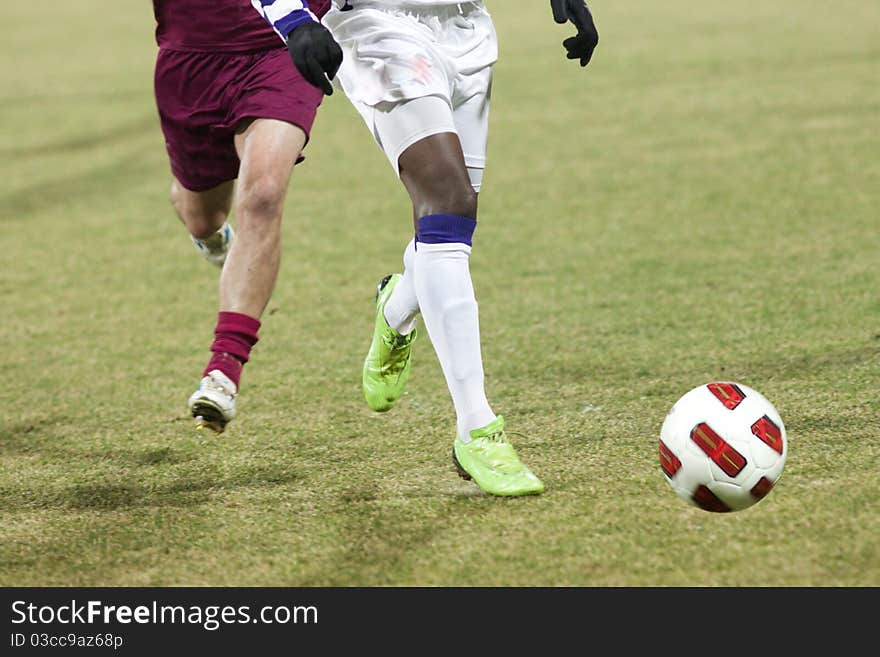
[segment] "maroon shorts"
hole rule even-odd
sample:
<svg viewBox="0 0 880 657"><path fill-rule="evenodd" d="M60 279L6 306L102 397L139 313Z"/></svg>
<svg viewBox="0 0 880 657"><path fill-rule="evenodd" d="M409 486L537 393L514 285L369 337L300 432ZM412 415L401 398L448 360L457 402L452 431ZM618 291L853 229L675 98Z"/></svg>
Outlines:
<svg viewBox="0 0 880 657"><path fill-rule="evenodd" d="M234 145L235 129L242 121L249 118L277 119L299 126L308 138L323 92L303 79L291 61L287 49L281 47L250 53L183 52L160 49L155 70L155 95L172 171L176 179L186 188L193 191L204 191L237 177L240 164Z"/></svg>

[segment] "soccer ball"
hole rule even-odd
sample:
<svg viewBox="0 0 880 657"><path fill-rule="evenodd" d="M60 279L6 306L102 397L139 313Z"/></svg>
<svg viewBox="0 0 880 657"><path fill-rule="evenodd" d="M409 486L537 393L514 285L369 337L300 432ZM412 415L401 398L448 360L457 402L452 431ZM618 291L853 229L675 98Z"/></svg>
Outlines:
<svg viewBox="0 0 880 657"><path fill-rule="evenodd" d="M727 512L742 510L752 506L767 495L781 476L787 455L787 436L781 417L771 403L760 393L742 384L730 382L712 382L690 390L675 403L662 425L659 442L659 457L662 470L672 488L680 497L706 511Z"/></svg>

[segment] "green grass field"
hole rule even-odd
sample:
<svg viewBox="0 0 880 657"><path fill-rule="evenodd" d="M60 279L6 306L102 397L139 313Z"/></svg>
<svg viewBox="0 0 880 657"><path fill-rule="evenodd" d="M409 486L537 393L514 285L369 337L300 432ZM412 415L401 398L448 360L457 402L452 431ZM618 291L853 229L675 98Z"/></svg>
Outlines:
<svg viewBox="0 0 880 657"><path fill-rule="evenodd" d="M571 30L553 24L547 1L490 1L500 39L489 153L472 264L480 311L489 398L506 420L520 454L548 486L541 497L495 500L457 477L450 460L455 416L429 340L417 343L408 394L392 413L372 414L361 400L360 366L372 332L372 294L378 277L396 269L412 223L408 198L360 119L340 93L326 99L286 205L283 270L252 360L245 371L238 418L221 437L195 432L185 406L205 364L216 312L217 272L197 255L167 201L170 174L152 95L153 19L149 3L81 1L53 6L51 22L26 4L5 2L0 11L5 30L0 97L0 340L0 585L533 586L880 586L880 272L880 4L864 0L721 3L616 1L592 3L602 40L587 70L565 60L560 42ZM681 393L715 379L740 381L766 394L785 420L791 446L784 475L768 499L740 514L708 514L677 499L658 468L657 441L664 415Z"/></svg>

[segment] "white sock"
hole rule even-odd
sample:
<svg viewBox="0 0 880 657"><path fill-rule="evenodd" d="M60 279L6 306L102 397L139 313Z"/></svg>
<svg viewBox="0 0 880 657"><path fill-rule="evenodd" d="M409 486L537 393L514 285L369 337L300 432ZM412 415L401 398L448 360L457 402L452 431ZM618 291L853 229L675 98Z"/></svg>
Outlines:
<svg viewBox="0 0 880 657"><path fill-rule="evenodd" d="M419 306L414 284L415 254L414 240L410 240L405 250L403 258L404 268L402 278L395 287L385 306L384 312L385 318L389 325L401 334L405 335L410 333L415 328L419 313Z"/></svg>
<svg viewBox="0 0 880 657"><path fill-rule="evenodd" d="M457 430L459 438L465 442L470 442L470 431L484 426L496 418L486 398L479 329L478 308L469 271L469 258L471 247L463 243L447 243L431 244L419 242L415 255L415 289L424 322L445 376L457 416Z"/></svg>

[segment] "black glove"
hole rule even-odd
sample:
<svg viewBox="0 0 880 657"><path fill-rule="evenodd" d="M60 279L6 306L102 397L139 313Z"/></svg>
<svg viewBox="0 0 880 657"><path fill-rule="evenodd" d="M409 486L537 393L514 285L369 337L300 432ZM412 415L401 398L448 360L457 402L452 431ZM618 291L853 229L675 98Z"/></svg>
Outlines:
<svg viewBox="0 0 880 657"><path fill-rule="evenodd" d="M564 40L563 45L567 51L567 59L579 59L582 67L588 64L598 43L599 37L591 14L583 0L551 0L551 5L555 22L562 24L570 21L577 29L577 35Z"/></svg>
<svg viewBox="0 0 880 657"><path fill-rule="evenodd" d="M297 25L288 36L287 47L294 64L304 79L313 85L322 89L325 94L332 95L333 87L330 81L334 78L342 62L343 56L342 49L325 27L317 22L309 21Z"/></svg>

